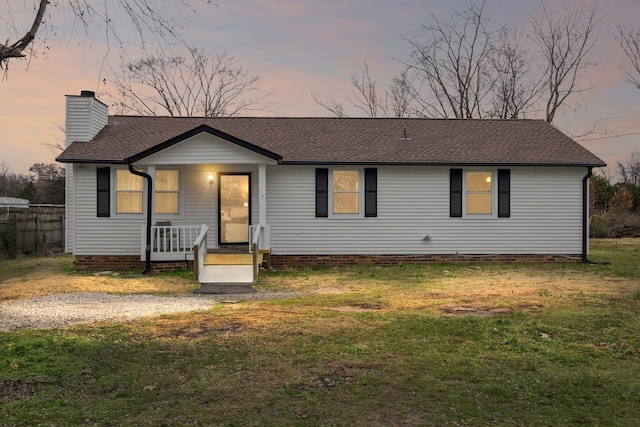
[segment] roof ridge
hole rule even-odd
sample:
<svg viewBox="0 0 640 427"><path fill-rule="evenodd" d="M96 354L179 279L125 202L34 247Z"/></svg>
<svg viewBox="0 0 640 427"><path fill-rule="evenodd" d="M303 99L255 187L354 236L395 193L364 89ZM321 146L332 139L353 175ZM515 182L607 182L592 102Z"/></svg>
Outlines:
<svg viewBox="0 0 640 427"><path fill-rule="evenodd" d="M108 117L125 118L158 119L162 119L189 120L208 119L240 120L244 119L263 120L337 120L341 121L356 120L387 121L398 121L402 120L411 121L453 121L500 122L547 122L543 119L523 118L516 119L508 118L441 118L419 117L337 117L315 116L147 116L119 114L113 114Z"/></svg>

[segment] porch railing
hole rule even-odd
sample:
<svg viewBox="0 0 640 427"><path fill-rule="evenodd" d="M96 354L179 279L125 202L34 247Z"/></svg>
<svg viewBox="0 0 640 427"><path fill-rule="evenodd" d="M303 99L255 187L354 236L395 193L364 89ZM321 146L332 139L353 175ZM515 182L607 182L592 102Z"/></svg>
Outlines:
<svg viewBox="0 0 640 427"><path fill-rule="evenodd" d="M194 269L196 277L199 279L199 274L203 271L204 267L204 263L207 255L207 235L209 226L203 224L200 228L200 232L193 245L194 261Z"/></svg>
<svg viewBox="0 0 640 427"><path fill-rule="evenodd" d="M160 261L163 260L183 260L188 259L193 250L194 243L198 237L201 231L201 226L172 226L156 225L151 227L151 252L152 260Z"/></svg>

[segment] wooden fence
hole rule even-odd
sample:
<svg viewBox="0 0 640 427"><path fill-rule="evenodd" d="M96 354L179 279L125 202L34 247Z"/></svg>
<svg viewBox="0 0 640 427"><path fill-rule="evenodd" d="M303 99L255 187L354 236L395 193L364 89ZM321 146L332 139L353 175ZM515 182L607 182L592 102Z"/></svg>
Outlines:
<svg viewBox="0 0 640 427"><path fill-rule="evenodd" d="M0 259L7 258L13 258L19 255L26 255L41 256L64 252L64 231L65 211L64 206L54 205L37 205L26 208L0 207Z"/></svg>

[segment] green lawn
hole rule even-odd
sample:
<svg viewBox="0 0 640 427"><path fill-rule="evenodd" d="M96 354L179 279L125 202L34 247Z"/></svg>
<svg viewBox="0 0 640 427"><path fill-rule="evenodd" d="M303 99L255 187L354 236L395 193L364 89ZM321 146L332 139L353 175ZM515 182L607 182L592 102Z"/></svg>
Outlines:
<svg viewBox="0 0 640 427"><path fill-rule="evenodd" d="M261 276L259 290L300 290L300 298L222 303L208 311L147 319L128 323L110 323L55 330L0 333L0 425L99 426L249 425L260 426L300 425L377 426L403 425L640 426L640 241L593 241L591 259L612 264L531 265L527 264L431 265L283 271ZM154 278L158 282L175 280L170 276Z"/></svg>

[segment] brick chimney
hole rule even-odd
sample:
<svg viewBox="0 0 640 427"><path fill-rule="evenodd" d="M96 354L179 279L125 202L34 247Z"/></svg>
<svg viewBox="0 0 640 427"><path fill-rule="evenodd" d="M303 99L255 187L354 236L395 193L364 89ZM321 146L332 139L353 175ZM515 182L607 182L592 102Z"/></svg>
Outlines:
<svg viewBox="0 0 640 427"><path fill-rule="evenodd" d="M82 90L80 95L66 95L65 143L67 147L74 141L90 141L107 124L108 118L108 106L95 98L95 92L86 90Z"/></svg>

